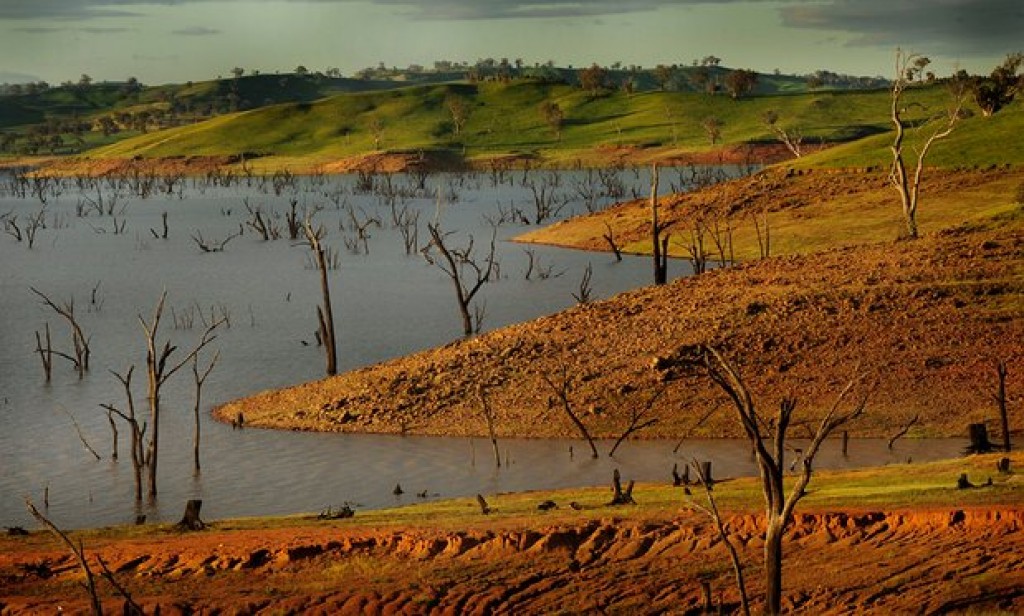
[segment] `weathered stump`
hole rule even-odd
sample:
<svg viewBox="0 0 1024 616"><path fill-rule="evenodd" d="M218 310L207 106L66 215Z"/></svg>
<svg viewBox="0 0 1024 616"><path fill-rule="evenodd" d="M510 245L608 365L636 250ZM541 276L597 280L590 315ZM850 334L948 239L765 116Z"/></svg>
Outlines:
<svg viewBox="0 0 1024 616"><path fill-rule="evenodd" d="M206 529L206 524L200 518L200 512L203 500L199 499L191 499L187 501L185 511L182 519L176 525L178 529L183 530L196 531Z"/></svg>
<svg viewBox="0 0 1024 616"><path fill-rule="evenodd" d="M975 423L968 426L970 442L966 452L972 454L987 453L993 451L995 448L993 444L989 439L986 425L982 423Z"/></svg>
<svg viewBox="0 0 1024 616"><path fill-rule="evenodd" d="M700 473L703 483L709 488L713 487L714 483L712 475L712 462L709 460L700 462Z"/></svg>
<svg viewBox="0 0 1024 616"><path fill-rule="evenodd" d="M997 469L999 473L1005 474L1009 474L1010 470L1011 460L1007 457L1002 457L997 463Z"/></svg>
<svg viewBox="0 0 1024 616"><path fill-rule="evenodd" d="M609 505L613 505L636 504L632 496L632 491L635 481L631 480L624 491L621 484L621 477L618 469L613 470L613 498Z"/></svg>

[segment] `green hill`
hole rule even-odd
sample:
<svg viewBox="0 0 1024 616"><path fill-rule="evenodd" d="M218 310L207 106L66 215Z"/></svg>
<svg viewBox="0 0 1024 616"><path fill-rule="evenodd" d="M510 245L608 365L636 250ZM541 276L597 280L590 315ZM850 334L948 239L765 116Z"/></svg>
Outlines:
<svg viewBox="0 0 1024 616"><path fill-rule="evenodd" d="M224 115L202 123L142 135L90 152L93 158L200 156L228 156L246 153L285 160L301 159L312 164L368 154L374 151L444 150L470 159L501 155L533 155L553 164L585 160L601 148L637 148L662 156L710 151L723 145L776 143L776 139L762 120L768 110L778 113L778 125L801 134L806 149L822 144L842 144L794 162L802 166L863 166L887 164L890 124L888 91L839 91L753 96L739 99L688 92L590 93L567 85L525 81L452 84L409 87L395 90L338 95L317 101L274 105L242 113ZM1009 137L1020 132L1022 120L1019 103L988 119L977 114L964 120L954 135L936 147L929 163L949 166L1024 162L1024 146ZM913 88L907 95L909 122L920 122L944 107L948 96L943 86ZM464 126L456 133L446 101L450 96L460 97L470 111ZM538 111L545 100L557 104L564 115L560 136ZM719 120L722 140L713 147L702 123L711 116Z"/></svg>

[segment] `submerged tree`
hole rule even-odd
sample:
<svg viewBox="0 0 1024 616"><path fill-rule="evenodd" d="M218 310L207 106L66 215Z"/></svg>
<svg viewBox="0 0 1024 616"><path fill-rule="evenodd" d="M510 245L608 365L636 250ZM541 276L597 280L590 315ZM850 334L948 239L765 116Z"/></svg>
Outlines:
<svg viewBox="0 0 1024 616"><path fill-rule="evenodd" d="M147 376L147 397L150 413L150 436L145 456L148 467L148 494L151 498L157 496L157 472L160 418L162 409L161 390L170 378L198 355L200 351L215 340L214 331L226 321L223 317L210 323L201 336L199 342L182 359L172 364L168 363L178 347L167 340L161 347L158 342L158 333L167 294L165 290L161 295L151 319L148 324L140 314L138 319L145 334L147 350L146 362Z"/></svg>
<svg viewBox="0 0 1024 616"><path fill-rule="evenodd" d="M426 225L431 238L429 243L421 252L428 263L437 267L450 279L454 287L458 308L462 321L464 335L468 337L480 330L484 313L479 307L471 312L472 301L477 294L496 272L497 266L495 251L496 229L493 229L488 251L481 260L474 255L474 238L470 236L467 244L463 246L453 246L448 239L454 232L443 232L439 220ZM431 254L435 249L440 255L440 259Z"/></svg>
<svg viewBox="0 0 1024 616"><path fill-rule="evenodd" d="M317 306L318 333L325 350L326 374L332 376L337 374L337 353L336 336L328 277L328 265L324 248L321 243L324 232L323 226L318 226L315 230L308 216L303 225L303 229L307 243L313 253L320 278L322 304Z"/></svg>

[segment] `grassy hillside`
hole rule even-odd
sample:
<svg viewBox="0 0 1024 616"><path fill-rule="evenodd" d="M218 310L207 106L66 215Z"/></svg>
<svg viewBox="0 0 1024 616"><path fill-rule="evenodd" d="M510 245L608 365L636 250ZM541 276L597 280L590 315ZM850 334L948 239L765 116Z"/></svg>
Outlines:
<svg viewBox="0 0 1024 616"><path fill-rule="evenodd" d="M509 83L453 84L410 87L393 91L344 94L313 102L286 104L218 117L210 121L133 138L93 152L92 157L160 157L190 155L233 155L247 152L285 159L303 158L312 163L366 154L375 150L373 125L380 125L380 150L442 149L471 158L507 154L537 154L550 163L570 163L596 149L621 147L648 148L662 156L685 152L706 152L724 144L775 143L775 138L761 120L767 110L777 111L781 127L802 132L806 146L867 139L800 162L809 165L863 165L884 163L889 101L888 91L837 91L759 96L735 100L727 96L677 92L609 93L594 95L570 86L523 81ZM955 137L936 150L935 164L948 165L1024 161L1024 145L992 148L1022 122L1015 107L993 118L970 117ZM908 102L915 103L909 119L917 120L944 104L945 92L941 87L919 88L908 93ZM464 98L472 112L457 135L444 99L452 94ZM554 101L564 114L560 137L538 111L543 101ZM702 123L711 116L721 124L721 141L713 147Z"/></svg>
<svg viewBox="0 0 1024 616"><path fill-rule="evenodd" d="M959 123L950 137L945 140L937 142L929 152L926 160L928 165L949 167L964 166L982 166L1024 162L1024 141L1017 137L1024 133L1024 104L1019 100L991 117L984 117L978 112ZM890 150L893 138L887 127L887 133L876 135L815 154L799 161L796 167L851 167L888 166L892 160ZM937 123L908 131L908 146L905 150L905 157L909 164L917 160L914 146L923 142L933 131Z"/></svg>

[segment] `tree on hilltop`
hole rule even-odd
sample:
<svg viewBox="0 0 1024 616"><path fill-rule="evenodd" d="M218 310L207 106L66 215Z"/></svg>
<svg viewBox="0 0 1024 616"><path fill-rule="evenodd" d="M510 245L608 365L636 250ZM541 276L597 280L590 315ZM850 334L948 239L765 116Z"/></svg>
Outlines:
<svg viewBox="0 0 1024 616"><path fill-rule="evenodd" d="M730 71L725 77L725 85L730 94L733 99L737 99L750 93L756 86L758 82L758 75L754 70L740 69Z"/></svg>
<svg viewBox="0 0 1024 616"><path fill-rule="evenodd" d="M993 69L989 77L973 77L970 81L970 86L973 97L985 117L990 117L1012 102L1018 92L1024 88L1024 74L1017 75L1024 60L1024 53L1016 52L1007 56L1003 63Z"/></svg>

